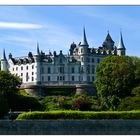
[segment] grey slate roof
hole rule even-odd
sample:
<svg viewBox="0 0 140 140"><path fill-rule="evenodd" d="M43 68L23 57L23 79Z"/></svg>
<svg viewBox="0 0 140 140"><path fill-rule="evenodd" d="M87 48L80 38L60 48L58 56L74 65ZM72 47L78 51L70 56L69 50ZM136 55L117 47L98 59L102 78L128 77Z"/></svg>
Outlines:
<svg viewBox="0 0 140 140"><path fill-rule="evenodd" d="M85 28L83 28L83 36L82 40L80 44L82 46L88 46L88 43L86 37Z"/></svg>
<svg viewBox="0 0 140 140"><path fill-rule="evenodd" d="M124 49L125 51L125 47L123 41L122 32L120 32L120 36L119 43L117 49Z"/></svg>

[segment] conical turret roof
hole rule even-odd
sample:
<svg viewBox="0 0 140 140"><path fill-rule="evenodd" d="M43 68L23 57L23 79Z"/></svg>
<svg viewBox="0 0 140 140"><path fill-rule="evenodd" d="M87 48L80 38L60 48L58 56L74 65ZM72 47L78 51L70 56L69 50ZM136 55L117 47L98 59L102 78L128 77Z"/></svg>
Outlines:
<svg viewBox="0 0 140 140"><path fill-rule="evenodd" d="M80 44L82 46L88 46L88 43L86 38L85 27L83 29L83 36L82 40Z"/></svg>
<svg viewBox="0 0 140 140"><path fill-rule="evenodd" d="M3 60L7 60L5 52L5 48L3 51L3 55L1 59Z"/></svg>
<svg viewBox="0 0 140 140"><path fill-rule="evenodd" d="M39 44L37 41L37 55L40 55Z"/></svg>
<svg viewBox="0 0 140 140"><path fill-rule="evenodd" d="M125 47L123 41L122 32L120 32L120 36L119 43L117 49L124 49L125 51Z"/></svg>
<svg viewBox="0 0 140 140"><path fill-rule="evenodd" d="M114 42L111 37L109 33L109 30L108 33L104 42L108 42L109 41L114 43Z"/></svg>

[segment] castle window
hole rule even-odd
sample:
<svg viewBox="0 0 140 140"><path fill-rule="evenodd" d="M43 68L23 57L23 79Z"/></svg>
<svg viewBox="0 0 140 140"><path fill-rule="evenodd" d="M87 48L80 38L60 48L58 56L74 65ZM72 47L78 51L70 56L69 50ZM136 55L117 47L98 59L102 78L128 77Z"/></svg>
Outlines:
<svg viewBox="0 0 140 140"><path fill-rule="evenodd" d="M60 76L60 81L62 81L62 76Z"/></svg>
<svg viewBox="0 0 140 140"><path fill-rule="evenodd" d="M14 72L14 67L13 70Z"/></svg>
<svg viewBox="0 0 140 140"><path fill-rule="evenodd" d="M34 77L32 77L32 81L34 81Z"/></svg>
<svg viewBox="0 0 140 140"><path fill-rule="evenodd" d="M94 76L92 76L92 81L94 81Z"/></svg>
<svg viewBox="0 0 140 140"><path fill-rule="evenodd" d="M80 66L78 70L80 74L81 71Z"/></svg>
<svg viewBox="0 0 140 140"><path fill-rule="evenodd" d="M60 73L64 73L64 67L60 67L59 71Z"/></svg>
<svg viewBox="0 0 140 140"><path fill-rule="evenodd" d="M23 66L22 65L21 70L23 70Z"/></svg>
<svg viewBox="0 0 140 140"><path fill-rule="evenodd" d="M43 74L44 72L44 68L43 66L41 70L42 72Z"/></svg>
<svg viewBox="0 0 140 140"><path fill-rule="evenodd" d="M44 76L42 76L42 81L44 81Z"/></svg>
<svg viewBox="0 0 140 140"><path fill-rule="evenodd" d="M100 59L98 57L97 59L97 63L100 63Z"/></svg>
<svg viewBox="0 0 140 140"><path fill-rule="evenodd" d="M34 65L32 65L32 69L34 69Z"/></svg>
<svg viewBox="0 0 140 140"><path fill-rule="evenodd" d="M92 74L96 73L95 72L95 67L96 66L92 65Z"/></svg>
<svg viewBox="0 0 140 140"><path fill-rule="evenodd" d="M76 80L75 79L74 75L73 77L72 75L72 81Z"/></svg>
<svg viewBox="0 0 140 140"><path fill-rule="evenodd" d="M90 82L90 76L87 76L87 81Z"/></svg>
<svg viewBox="0 0 140 140"><path fill-rule="evenodd" d="M21 76L23 76L23 73L21 73Z"/></svg>
<svg viewBox="0 0 140 140"><path fill-rule="evenodd" d="M50 81L50 76L48 76L48 81Z"/></svg>
<svg viewBox="0 0 140 140"><path fill-rule="evenodd" d="M59 81L59 76L57 76L57 81Z"/></svg>
<svg viewBox="0 0 140 140"><path fill-rule="evenodd" d="M32 75L34 75L34 72L32 72Z"/></svg>
<svg viewBox="0 0 140 140"><path fill-rule="evenodd" d="M81 47L81 53L83 53L83 49Z"/></svg>
<svg viewBox="0 0 140 140"><path fill-rule="evenodd" d="M26 74L26 82L28 82L29 76L28 75L28 71Z"/></svg>
<svg viewBox="0 0 140 140"><path fill-rule="evenodd" d="M74 67L72 67L71 72L74 73L75 71Z"/></svg>
<svg viewBox="0 0 140 140"><path fill-rule="evenodd" d="M86 69L86 73L89 74L90 72L90 65L87 65Z"/></svg>
<svg viewBox="0 0 140 140"><path fill-rule="evenodd" d="M60 58L60 63L62 63L62 58Z"/></svg>
<svg viewBox="0 0 140 140"><path fill-rule="evenodd" d="M92 62L94 63L94 58L92 58Z"/></svg>
<svg viewBox="0 0 140 140"><path fill-rule="evenodd" d="M87 62L90 62L90 60L91 59L87 58Z"/></svg>
<svg viewBox="0 0 140 140"><path fill-rule="evenodd" d="M51 71L51 68L49 66L48 68L48 72L50 75Z"/></svg>
<svg viewBox="0 0 140 140"><path fill-rule="evenodd" d="M16 70L18 70L18 67L16 67Z"/></svg>
<svg viewBox="0 0 140 140"><path fill-rule="evenodd" d="M63 76L63 81L65 81L65 76Z"/></svg>
<svg viewBox="0 0 140 140"><path fill-rule="evenodd" d="M28 70L28 66L26 66L27 71Z"/></svg>

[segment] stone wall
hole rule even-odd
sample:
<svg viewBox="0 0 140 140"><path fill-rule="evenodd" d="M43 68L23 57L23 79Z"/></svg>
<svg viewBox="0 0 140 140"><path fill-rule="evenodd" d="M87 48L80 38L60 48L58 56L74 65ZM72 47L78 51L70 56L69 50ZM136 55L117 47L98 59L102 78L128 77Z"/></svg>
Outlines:
<svg viewBox="0 0 140 140"><path fill-rule="evenodd" d="M17 121L1 120L0 123L0 135L119 135L140 135L140 120L129 120L125 121L119 120L47 120L43 121L39 120L34 121L30 120L21 121Z"/></svg>
<svg viewBox="0 0 140 140"><path fill-rule="evenodd" d="M83 93L88 95L95 96L96 94L96 89L95 85L91 84L85 84L69 85L45 85L47 86L39 85L29 85L25 84L27 85L22 85L21 89L24 89L33 96L44 95L42 96L59 95L64 95L69 96L77 94L79 94Z"/></svg>

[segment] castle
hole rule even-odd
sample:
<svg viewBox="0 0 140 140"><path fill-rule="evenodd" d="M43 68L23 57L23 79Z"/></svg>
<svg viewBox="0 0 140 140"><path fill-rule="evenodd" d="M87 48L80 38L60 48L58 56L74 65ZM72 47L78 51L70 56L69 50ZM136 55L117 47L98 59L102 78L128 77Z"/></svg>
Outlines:
<svg viewBox="0 0 140 140"><path fill-rule="evenodd" d="M118 45L116 48L115 44L110 35L108 31L108 33L105 39L105 40L101 46L97 48L91 48L89 47L86 35L85 28L83 30L83 34L81 42L79 44L75 44L74 42L70 45L69 54L63 54L62 49L58 55L55 51L53 53L49 51L49 54L46 54L42 51L40 51L39 45L37 42L37 54L33 55L32 52L28 52L28 56L24 57L18 57L14 58L10 52L9 57L7 60L5 53L5 49L3 52L3 56L1 60L1 70L7 71L7 70L16 75L20 77L24 86L27 85L39 85L50 86L54 85L58 86L65 85L71 86L70 85L90 84L88 85L92 84L96 77L95 74L95 70L97 65L101 62L104 57L112 55L118 55L120 56L125 55L126 50L123 41L122 34L120 31L120 36Z"/></svg>

